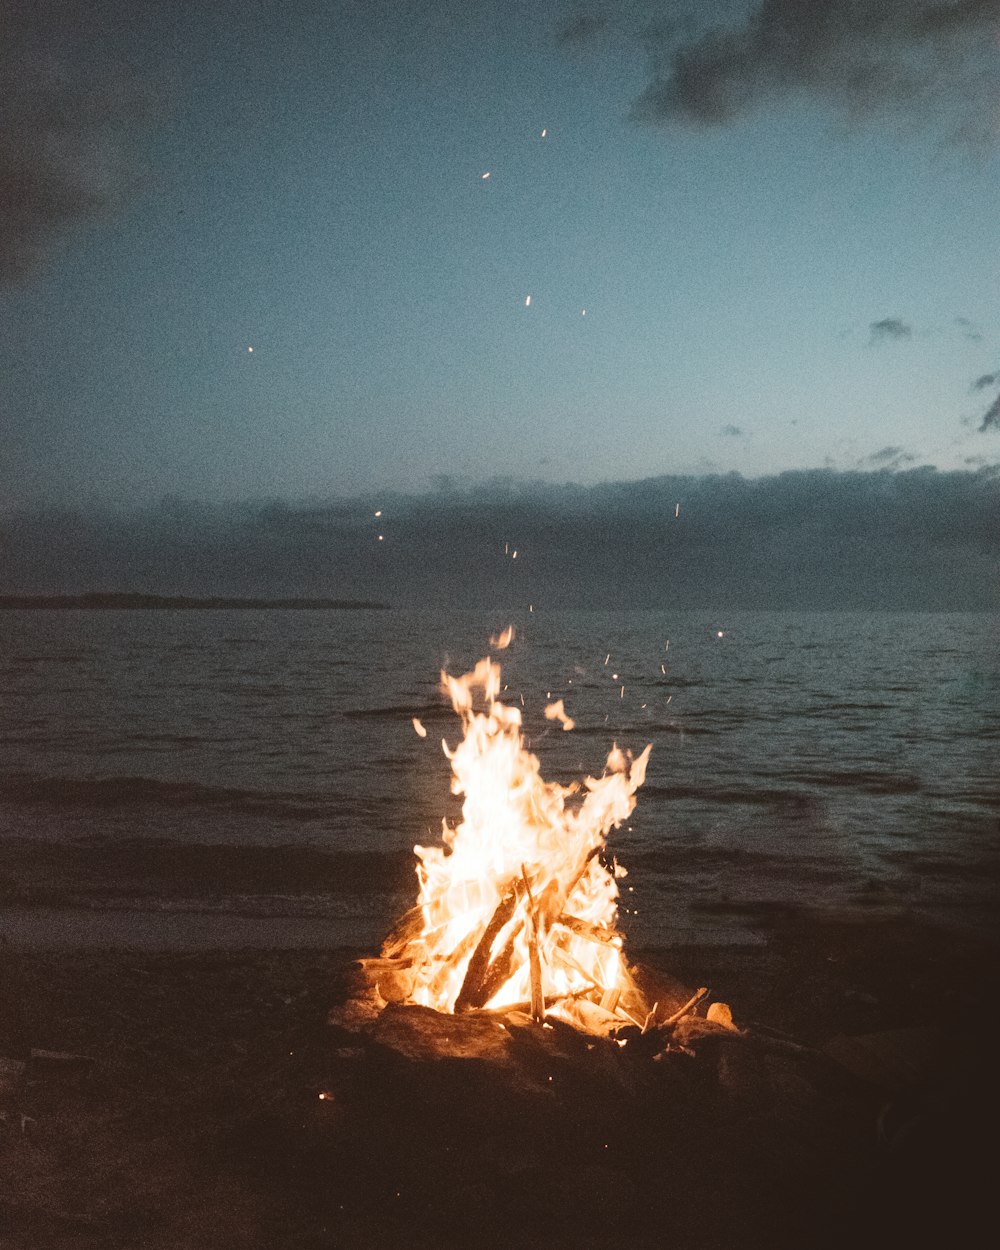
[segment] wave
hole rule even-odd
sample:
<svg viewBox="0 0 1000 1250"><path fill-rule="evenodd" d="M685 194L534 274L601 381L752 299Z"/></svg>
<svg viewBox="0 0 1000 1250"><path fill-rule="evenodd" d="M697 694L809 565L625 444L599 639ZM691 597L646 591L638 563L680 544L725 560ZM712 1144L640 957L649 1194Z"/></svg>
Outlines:
<svg viewBox="0 0 1000 1250"><path fill-rule="evenodd" d="M804 811L813 809L816 805L816 798L803 791L771 787L749 788L724 788L686 784L670 785L644 785L640 796L658 798L670 801L695 799L720 804L776 806L790 807Z"/></svg>
<svg viewBox="0 0 1000 1250"><path fill-rule="evenodd" d="M173 808L210 807L310 820L328 817L333 805L340 801L339 795L265 791L213 786L199 783L167 781L141 776L55 776L32 773L0 774L0 801L13 804L77 807L115 808L148 805Z"/></svg>

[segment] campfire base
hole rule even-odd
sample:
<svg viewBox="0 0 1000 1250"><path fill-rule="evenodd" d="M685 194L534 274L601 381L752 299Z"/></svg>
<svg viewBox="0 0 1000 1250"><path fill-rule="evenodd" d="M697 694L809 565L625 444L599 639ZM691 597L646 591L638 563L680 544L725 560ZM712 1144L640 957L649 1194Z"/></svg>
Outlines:
<svg viewBox="0 0 1000 1250"><path fill-rule="evenodd" d="M383 1127L386 1172L426 1191L439 1245L493 1245L491 1229L501 1229L495 1244L526 1246L597 1246L613 1235L637 1245L744 1246L746 1212L764 1203L785 1213L786 1228L774 1231L772 1246L805 1245L803 1220L816 1218L818 1193L831 1191L831 1176L849 1156L862 1166L872 1107L823 1054L761 1030L741 1030L707 1019L704 1001L689 1015L681 1011L692 990L664 975L637 968L637 980L658 1005L657 1017L674 1021L599 1038L556 1021L537 1023L526 1011L476 1011L450 1016L407 1003L380 1004L367 969L358 966L352 991L330 1019L341 1076L351 1078L331 1095L346 1107L362 1101L370 1124Z"/></svg>

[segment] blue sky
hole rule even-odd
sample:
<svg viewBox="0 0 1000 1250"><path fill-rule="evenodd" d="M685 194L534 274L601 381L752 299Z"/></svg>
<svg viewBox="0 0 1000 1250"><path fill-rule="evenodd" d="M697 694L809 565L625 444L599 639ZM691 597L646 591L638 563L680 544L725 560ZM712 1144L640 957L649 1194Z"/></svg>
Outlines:
<svg viewBox="0 0 1000 1250"><path fill-rule="evenodd" d="M729 2L695 6L696 26L676 25L686 6L663 2L586 8L565 3L196 3L63 5L15 21L21 6L0 3L16 34L0 67L9 84L0 155L0 414L6 429L0 483L7 503L306 497L425 490L443 476L472 483L500 476L582 483L735 470L751 478L788 469L934 466L970 470L1000 461L1000 420L988 421L1000 383L972 384L1000 369L998 189L1000 5L992 0L864 0ZM814 40L800 24L810 7L829 18Z"/></svg>

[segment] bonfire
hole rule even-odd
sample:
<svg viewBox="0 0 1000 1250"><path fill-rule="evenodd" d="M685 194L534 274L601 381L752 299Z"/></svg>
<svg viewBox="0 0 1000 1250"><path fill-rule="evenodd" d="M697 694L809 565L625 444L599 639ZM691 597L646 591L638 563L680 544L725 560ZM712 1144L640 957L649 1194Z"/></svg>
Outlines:
<svg viewBox="0 0 1000 1250"><path fill-rule="evenodd" d="M441 742L452 768L452 791L463 798L461 821L453 828L444 820L441 846L415 846L419 892L416 905L399 919L382 946L381 958L365 961L369 980L383 1000L421 1005L442 1013L522 1010L538 1021L556 1018L586 1032L606 1034L621 1025L648 1026L654 1013L629 970L618 925L619 882L626 870L606 855L607 835L629 817L644 779L651 745L635 757L613 745L601 775L564 785L543 779L538 758L525 747L520 710L501 701L501 667L486 657L461 678L442 672L442 687L462 723L464 735L455 749ZM571 731L573 723L560 700L546 706L545 717ZM510 642L511 630L498 641Z"/></svg>

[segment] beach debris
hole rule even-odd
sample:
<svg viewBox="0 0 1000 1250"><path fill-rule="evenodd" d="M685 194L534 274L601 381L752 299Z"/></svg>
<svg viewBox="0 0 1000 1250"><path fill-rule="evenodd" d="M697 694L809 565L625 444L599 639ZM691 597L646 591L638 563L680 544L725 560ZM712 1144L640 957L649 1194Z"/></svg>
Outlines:
<svg viewBox="0 0 1000 1250"><path fill-rule="evenodd" d="M76 1053L32 1048L29 1053L29 1062L32 1075L42 1072L89 1072L96 1061L94 1057Z"/></svg>

